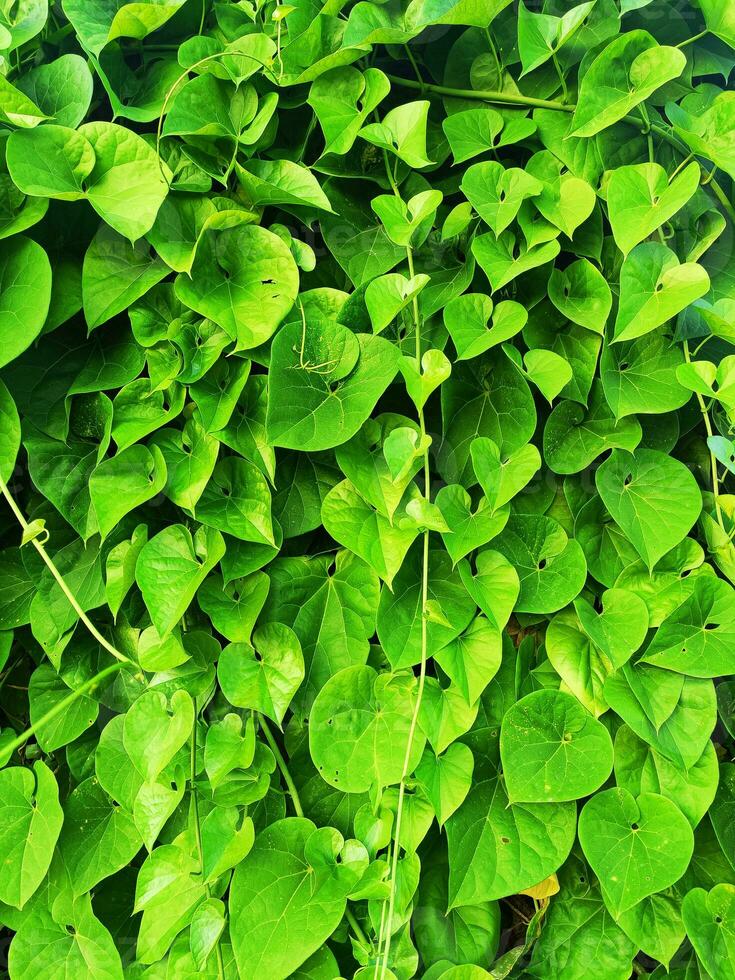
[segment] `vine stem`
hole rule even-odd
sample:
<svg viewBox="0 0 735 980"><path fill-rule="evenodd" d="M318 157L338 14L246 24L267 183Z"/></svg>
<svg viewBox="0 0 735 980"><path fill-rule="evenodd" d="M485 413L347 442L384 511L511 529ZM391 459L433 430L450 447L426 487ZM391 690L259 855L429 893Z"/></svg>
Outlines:
<svg viewBox="0 0 735 980"><path fill-rule="evenodd" d="M395 905L396 883L400 846L402 819L406 782L409 773L412 750L422 702L426 676L428 640L428 621L427 617L429 566L429 529L423 531L422 577L421 594L421 649L418 687L410 724L398 794L393 851L392 855L387 917L385 923L385 943L382 954L381 980L385 980L388 968ZM417 296L412 299L415 339L415 356L418 370L421 371L421 322ZM428 448L424 456L424 499L430 500L431 483ZM400 200L400 195L395 179L391 173L387 153L384 149L383 155L389 182L394 193ZM421 444L426 444L426 431L423 407L417 407ZM412 246L408 244L406 251L409 274L413 280L415 274ZM376 964L376 974L379 960Z"/></svg>
<svg viewBox="0 0 735 980"><path fill-rule="evenodd" d="M727 533L724 526L719 495L719 481L717 469L717 460L708 443L712 481L712 486L715 509L717 520L723 532ZM703 419L708 439L713 438L713 431L707 408L705 404L704 398L700 392L695 392L696 396ZM690 351L687 339L683 344L686 363L691 363Z"/></svg>
<svg viewBox="0 0 735 980"><path fill-rule="evenodd" d="M41 542L35 537L30 541L42 559L77 615L91 634L103 648L113 655L120 663L135 666L134 662L115 648L98 630L86 614ZM0 491L24 532L28 531L29 525L8 488L4 480L0 477Z"/></svg>
<svg viewBox="0 0 735 980"><path fill-rule="evenodd" d="M680 49L692 44L701 39L709 34L709 29L705 29L699 33L680 42L680 43L675 46Z"/></svg>
<svg viewBox="0 0 735 980"><path fill-rule="evenodd" d="M57 703L27 729L10 742L0 746L0 764L5 764L16 750L20 748L39 730L67 709L85 694L92 690L105 679L120 670L125 666L123 662L117 662L108 666L78 687L71 691L67 696Z"/></svg>
<svg viewBox="0 0 735 980"><path fill-rule="evenodd" d="M547 109L572 113L576 111L576 104L550 100L536 99L522 95L491 90L482 90L460 89L428 83L424 83L423 91L456 98L463 98L494 103L512 105L522 107ZM735 208L718 182L713 179L714 168L708 175L708 181L717 199L730 218L735 224ZM682 148L681 142L661 124L650 122L651 131L684 154L689 152L688 147ZM389 81L400 86L417 89L419 84L412 80L388 74ZM641 121L637 116L627 115L620 120L640 128Z"/></svg>
<svg viewBox="0 0 735 980"><path fill-rule="evenodd" d="M286 784L293 803L294 809L298 817L304 817L304 812L297 789L282 753L262 713L258 713L258 719L259 725L264 734L269 746L275 757L277 764Z"/></svg>
<svg viewBox="0 0 735 980"><path fill-rule="evenodd" d="M198 800L196 785L196 758L197 746L196 733L198 712L196 696L193 700L194 710L194 721L190 743L191 747L190 760L190 786L196 843L202 877L204 892L207 899L211 898L211 889L204 879L204 861ZM225 975L222 951L218 938L214 945L217 965L218 980L224 980Z"/></svg>

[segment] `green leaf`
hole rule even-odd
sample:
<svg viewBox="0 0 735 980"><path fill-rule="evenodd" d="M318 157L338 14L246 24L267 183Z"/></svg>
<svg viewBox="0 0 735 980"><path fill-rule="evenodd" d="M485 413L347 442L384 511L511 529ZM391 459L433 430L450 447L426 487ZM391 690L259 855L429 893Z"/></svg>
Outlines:
<svg viewBox="0 0 735 980"><path fill-rule="evenodd" d="M79 784L67 798L64 808L64 825L59 842L59 848L69 870L74 895L83 895L102 881L128 865L139 851L143 842L131 815L124 809L113 802L93 776Z"/></svg>
<svg viewBox="0 0 735 980"><path fill-rule="evenodd" d="M618 730L615 740L615 778L618 785L637 796L641 793L656 793L674 801L695 829L714 801L718 780L717 756L713 744L709 743L696 763L688 769L678 766L640 739L626 724Z"/></svg>
<svg viewBox="0 0 735 980"><path fill-rule="evenodd" d="M601 608L599 612L584 598L574 599L574 607L583 630L599 650L608 658L615 668L622 666L642 645L647 635L649 623L649 614L643 600L632 591L614 588L605 591L599 599Z"/></svg>
<svg viewBox="0 0 735 980"><path fill-rule="evenodd" d="M504 527L509 515L508 508L493 509L486 498L482 498L476 509L473 509L471 497L464 488L458 485L452 485L441 488L436 498L437 505L450 531L442 533L444 544L454 564L474 550L490 542Z"/></svg>
<svg viewBox="0 0 735 980"><path fill-rule="evenodd" d="M617 449L597 470L595 479L598 491L611 515L632 543L650 570L669 551L685 537L697 519L701 510L701 494L693 476L683 463L656 450L640 449L631 454Z"/></svg>
<svg viewBox="0 0 735 980"><path fill-rule="evenodd" d="M403 770L416 695L417 681L410 673L379 674L369 666L353 666L339 671L323 687L314 702L309 721L309 744L312 759L323 780L346 794L365 792L374 784L379 788L399 783ZM414 732L409 759L409 769L413 769L420 759L424 745L424 738Z"/></svg>
<svg viewBox="0 0 735 980"><path fill-rule="evenodd" d="M390 84L385 74L377 68L367 68L363 73L352 67L344 66L324 73L312 83L308 100L316 115L324 136L324 155L329 153L344 154L349 151L365 121L390 91Z"/></svg>
<svg viewBox="0 0 735 980"><path fill-rule="evenodd" d="M470 748L463 743L457 742L449 746L445 752L439 756L427 749L416 768L416 780L432 804L440 826L444 825L446 821L462 803L470 790L474 765L474 759Z"/></svg>
<svg viewBox="0 0 735 980"><path fill-rule="evenodd" d="M405 556L418 533L416 524L399 511L398 519L392 523L367 504L349 481L345 480L335 486L325 497L322 507L322 521L329 534L338 542L364 560L390 587L403 562Z"/></svg>
<svg viewBox="0 0 735 980"><path fill-rule="evenodd" d="M601 272L586 259L580 259L561 270L555 269L551 275L548 286L549 298L562 315L573 322L604 336L606 322L612 306L612 297L611 290Z"/></svg>
<svg viewBox="0 0 735 980"><path fill-rule="evenodd" d="M553 612L566 605L580 593L586 579L586 564L583 552L578 542L568 536L564 530L554 519L539 515L523 514L511 517L503 532L493 542L493 547L515 567L520 579L520 593L515 609L520 612L539 613Z"/></svg>
<svg viewBox="0 0 735 980"><path fill-rule="evenodd" d="M611 411L600 382L596 379L591 390L589 403L586 409L575 401L567 400L561 401L552 411L548 417L543 436L544 456L548 466L553 472L561 474L577 473L583 470L608 449L626 450L633 453L643 437L640 423L634 418L617 420Z"/></svg>
<svg viewBox="0 0 735 980"><path fill-rule="evenodd" d="M136 580L155 626L162 639L168 634L185 613L199 586L225 553L225 543L219 531L209 528L200 528L193 537L187 528L182 525L171 525L149 540L142 549L136 565Z"/></svg>
<svg viewBox="0 0 735 980"><path fill-rule="evenodd" d="M501 760L509 799L513 802L530 803L565 802L590 795L604 783L612 770L613 760L612 743L606 729L571 695L560 691L547 690L534 692L517 702L505 715L500 736Z"/></svg>
<svg viewBox="0 0 735 980"><path fill-rule="evenodd" d="M459 164L491 149L496 149L524 140L535 132L536 126L532 119L520 118L505 119L501 113L487 106L454 112L443 120L442 127L452 150L455 164Z"/></svg>
<svg viewBox="0 0 735 980"><path fill-rule="evenodd" d="M542 880L561 866L568 855L575 838L576 814L574 803L550 803L536 804L510 803L499 777L476 782L465 801L447 822L450 871L449 892L449 907L453 908L512 895Z"/></svg>
<svg viewBox="0 0 735 980"><path fill-rule="evenodd" d="M40 334L47 316L51 295L51 267L46 252L39 244L23 236L16 236L0 245L0 341L2 348L0 355L0 367L5 366L19 356Z"/></svg>
<svg viewBox="0 0 735 980"><path fill-rule="evenodd" d="M177 690L169 699L160 691L150 690L140 696L132 705L125 716L123 735L124 748L143 779L150 782L155 780L189 738L195 719L192 699L185 690Z"/></svg>
<svg viewBox="0 0 735 980"><path fill-rule="evenodd" d="M20 419L13 399L4 383L0 382L0 434L0 479L8 483L14 471L21 442L21 432Z"/></svg>
<svg viewBox="0 0 735 980"><path fill-rule="evenodd" d="M529 11L523 2L518 9L518 43L524 75L534 70L556 55L557 50L574 35L594 7L594 2L586 2L573 7L564 13L563 18Z"/></svg>
<svg viewBox="0 0 735 980"><path fill-rule="evenodd" d="M570 136L591 137L617 122L652 95L657 89L681 75L686 65L686 56L677 48L659 45L649 33L643 30L634 30L622 34L606 45L589 66L581 81L577 106L572 122Z"/></svg>
<svg viewBox="0 0 735 980"><path fill-rule="evenodd" d="M676 214L696 192L699 185L700 169L698 163L692 162L670 182L665 170L658 164L654 163L625 166L613 171L607 189L607 198L609 218L616 244L626 255Z"/></svg>
<svg viewBox="0 0 735 980"><path fill-rule="evenodd" d="M245 350L258 346L270 338L293 305L298 291L298 269L289 249L279 237L260 227L240 225L233 228L211 233L204 237L197 251L190 276L182 273L176 278L176 294L182 303L221 326L236 344L236 350Z"/></svg>
<svg viewBox="0 0 735 980"><path fill-rule="evenodd" d="M10 948L9 959L13 976L27 980L38 977L46 980L72 972L113 980L122 980L123 972L120 956L110 932L93 913L90 896L86 895L75 900L70 907L61 907L55 916L42 907L35 908L23 921Z"/></svg>
<svg viewBox="0 0 735 980"><path fill-rule="evenodd" d="M242 973L253 970L266 976L288 976L315 952L338 925L345 911L347 896L360 876L360 850L367 866L367 853L356 841L346 841L336 829L327 827L317 829L311 821L303 818L288 818L276 822L259 834L253 848L235 872L229 901L230 929L238 970ZM267 943L263 942L264 923L267 930ZM297 944L289 939L294 935L301 937Z"/></svg>
<svg viewBox="0 0 735 980"><path fill-rule="evenodd" d="M615 916L624 912L655 892L660 891L677 881L686 869L693 851L693 838L691 826L676 805L664 797L653 793L644 793L635 798L625 789L611 789L599 793L586 803L581 812L579 822L580 843L591 866L599 878L606 904Z"/></svg>
<svg viewBox="0 0 735 980"><path fill-rule="evenodd" d="M510 300L502 301L495 306L491 298L483 294L467 293L450 301L444 309L444 322L456 349L458 361L473 358L510 339L523 329L528 319L528 314L520 304ZM492 324L488 328L492 316Z"/></svg>
<svg viewBox="0 0 735 980"><path fill-rule="evenodd" d="M735 906L735 886L727 883L716 884L709 892L702 888L694 888L685 895L682 907L682 916L687 933L698 956L706 970L713 976L726 976L732 969L735 962L735 932L733 928L733 910Z"/></svg>
<svg viewBox="0 0 735 980"><path fill-rule="evenodd" d="M282 329L273 343L268 411L266 425L269 441L275 445L307 451L326 449L341 444L355 435L396 373L398 353L388 341L366 334L355 334L334 321L320 320L304 324L293 322Z"/></svg>
<svg viewBox="0 0 735 980"><path fill-rule="evenodd" d="M37 761L32 768L12 767L0 771L2 827L0 834L0 853L5 870L0 883L0 901L21 909L36 891L47 873L61 829L64 817L59 801L59 792L55 776L43 761Z"/></svg>
<svg viewBox="0 0 735 980"><path fill-rule="evenodd" d="M99 529L103 538L109 535L127 513L159 494L164 488L167 478L165 461L159 449L155 446L150 450L141 445L134 445L115 456L100 463L89 477L89 493ZM124 486L125 493L120 492Z"/></svg>
<svg viewBox="0 0 735 980"><path fill-rule="evenodd" d="M235 706L261 712L280 725L289 704L304 678L304 660L299 641L295 633L285 625L273 623L258 628L253 635L252 646L248 643L231 643L223 650L218 666L218 678L224 694L228 701Z"/></svg>
<svg viewBox="0 0 735 980"><path fill-rule="evenodd" d="M732 653L733 635L735 631L735 590L724 580L707 576L694 580L692 593L662 622L642 658L646 662L695 677L715 677L735 672Z"/></svg>
<svg viewBox="0 0 735 980"><path fill-rule="evenodd" d="M377 632L383 649L393 669L397 670L420 662L423 648L432 656L457 637L468 626L476 611L475 602L467 593L449 557L445 552L437 550L430 553L428 561L428 599L440 612L436 620L423 624L423 549L418 541L405 560L390 587L382 589L377 618Z"/></svg>
<svg viewBox="0 0 735 980"><path fill-rule="evenodd" d="M244 541L275 545L271 511L271 494L266 479L256 465L238 457L227 457L216 464L209 480L196 506L196 517L204 524Z"/></svg>
<svg viewBox="0 0 735 980"><path fill-rule="evenodd" d="M614 342L631 340L648 333L674 317L689 305L709 291L710 285L709 276L703 267L695 263L680 264L675 254L664 245L652 242L636 246L625 259L620 276L620 300L614 328Z"/></svg>
<svg viewBox="0 0 735 980"><path fill-rule="evenodd" d="M121 37L126 37L141 40L149 34L162 26L174 15L183 4L184 0L139 0L133 3L126 3L121 0L105 0L91 8L81 0L64 0L63 6L64 12L73 25L83 45L95 55L99 55L107 43Z"/></svg>
<svg viewBox="0 0 735 980"><path fill-rule="evenodd" d="M279 205L287 207L302 206L327 211L333 211L330 203L313 174L306 168L291 161L271 161L263 160L250 162L247 168L238 166L237 175L247 201L253 207L268 205Z"/></svg>
<svg viewBox="0 0 735 980"><path fill-rule="evenodd" d="M397 158L412 168L421 168L432 163L427 157L426 140L427 118L429 107L429 101L418 101L410 103L406 103L390 110L379 123L372 123L362 127L358 134L363 139L397 156Z"/></svg>
<svg viewBox="0 0 735 980"><path fill-rule="evenodd" d="M495 161L474 164L468 168L462 180L461 190L483 220L493 231L496 237L506 230L516 216L524 200L540 194L543 188L541 182L520 168L504 169L502 165Z"/></svg>

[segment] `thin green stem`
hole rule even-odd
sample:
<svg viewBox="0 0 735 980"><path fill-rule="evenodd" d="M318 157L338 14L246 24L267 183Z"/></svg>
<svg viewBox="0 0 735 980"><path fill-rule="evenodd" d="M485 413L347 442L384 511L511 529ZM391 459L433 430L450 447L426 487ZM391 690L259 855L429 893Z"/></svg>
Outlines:
<svg viewBox="0 0 735 980"><path fill-rule="evenodd" d="M484 32L492 55L494 60L498 79L498 84L502 84L502 68L497 49L492 37L489 27L486 27Z"/></svg>
<svg viewBox="0 0 735 980"><path fill-rule="evenodd" d="M38 731L55 718L64 712L81 697L94 689L105 679L120 670L125 666L123 662L117 662L108 666L74 690L67 696L57 703L27 729L10 742L0 747L0 763L10 758L15 751L21 747Z"/></svg>
<svg viewBox="0 0 735 980"><path fill-rule="evenodd" d="M30 542L39 554L77 615L91 634L101 646L122 663L135 666L132 660L116 649L96 628L84 611L40 541L34 537ZM0 479L0 491L24 532L28 531L29 525L9 490L4 480Z"/></svg>
<svg viewBox="0 0 735 980"><path fill-rule="evenodd" d="M460 89L429 83L424 83L424 90L433 93L450 97L461 98L534 108L543 108L569 112L574 112L575 106L556 101L532 98L515 93L495 90L482 90ZM419 82L388 74L388 78L391 82L404 87L416 89L420 89Z"/></svg>
<svg viewBox="0 0 735 980"><path fill-rule="evenodd" d="M726 533L723 520L720 500L719 495L719 480L717 466L717 460L714 454L708 446L710 460L712 487L716 515L718 523L723 531ZM698 403L703 419L708 440L713 437L713 431L708 412L704 399L701 393L695 392ZM684 353L686 362L691 364L691 359L688 341L684 340Z"/></svg>
<svg viewBox="0 0 735 980"><path fill-rule="evenodd" d="M259 713L258 720L260 727L264 734L270 748L274 755L276 762L285 782L292 800L293 806L297 816L303 817L304 813L298 792L286 762L280 749L263 715Z"/></svg>
<svg viewBox="0 0 735 980"><path fill-rule="evenodd" d="M421 611L421 645L419 679L415 702L409 729L397 800L393 850L391 863L390 886L385 932L385 943L382 954L381 980L385 980L389 963L395 905L396 886L401 836L403 808L405 797L406 780L410 772L411 756L422 702L426 676L428 638L429 530L424 530L423 536ZM421 320L417 297L413 296L412 304L415 338L415 354L418 370L421 371L422 342L421 335ZM424 457L424 497L429 502L431 490L431 479L428 452L427 448ZM426 429L423 407L417 406L421 445L426 445ZM409 274L412 280L415 276L412 247L408 245L406 251ZM395 194L400 197L395 180L388 179ZM385 155L386 169L391 170Z"/></svg>
<svg viewBox="0 0 735 980"><path fill-rule="evenodd" d="M568 92L567 83L557 57L556 52L552 52L552 61L561 85L563 100L565 104L568 100Z"/></svg>
<svg viewBox="0 0 735 980"><path fill-rule="evenodd" d="M196 788L196 764L197 742L196 738L197 724L197 700L193 697L194 711L194 722L190 742L190 786L196 843L202 877L204 892L207 899L211 898L211 891L208 884L204 878L204 862L197 789ZM217 940L214 947L217 965L218 980L224 980L224 962L219 940Z"/></svg>
<svg viewBox="0 0 735 980"><path fill-rule="evenodd" d="M689 38L688 38L676 45L676 47L680 49L692 44L701 39L709 34L709 30L705 29L699 33Z"/></svg>
<svg viewBox="0 0 735 980"><path fill-rule="evenodd" d="M347 921L359 942L366 947L369 945L368 940L360 925L349 906L347 906L345 912L345 917Z"/></svg>
<svg viewBox="0 0 735 980"><path fill-rule="evenodd" d="M417 63L409 45L405 43L404 47L407 57L411 65L422 92L423 92L425 83Z"/></svg>
<svg viewBox="0 0 735 980"><path fill-rule="evenodd" d="M668 179L669 184L673 182L677 175L694 159L694 153L689 153L680 163L675 169Z"/></svg>

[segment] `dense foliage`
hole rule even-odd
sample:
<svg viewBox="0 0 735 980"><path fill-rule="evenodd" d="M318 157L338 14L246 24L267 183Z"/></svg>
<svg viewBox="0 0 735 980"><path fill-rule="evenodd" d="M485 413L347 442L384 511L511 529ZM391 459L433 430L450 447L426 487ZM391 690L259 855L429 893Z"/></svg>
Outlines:
<svg viewBox="0 0 735 980"><path fill-rule="evenodd" d="M733 255L735 155L735 4L728 0L387 0L1 0L0 14L0 537L0 909L10 980L256 978L627 980L632 975L729 980L735 975L735 449L735 274Z"/></svg>

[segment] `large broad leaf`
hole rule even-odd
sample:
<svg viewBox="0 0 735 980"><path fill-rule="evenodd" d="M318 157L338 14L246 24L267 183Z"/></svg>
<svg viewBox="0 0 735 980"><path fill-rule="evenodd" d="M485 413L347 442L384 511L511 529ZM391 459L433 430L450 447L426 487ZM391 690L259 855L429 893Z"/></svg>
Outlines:
<svg viewBox="0 0 735 980"><path fill-rule="evenodd" d="M735 130L735 93L728 91L718 94L707 108L697 107L697 111L690 111L682 106L671 102L666 108L677 136L685 142L693 152L706 158L731 176L735 178L735 153L733 149L733 134Z"/></svg>
<svg viewBox="0 0 735 980"><path fill-rule="evenodd" d="M210 528L200 528L193 537L187 528L182 525L171 525L147 542L140 553L136 566L136 579L155 626L162 638L171 631L188 607L199 586L225 553L225 544L220 532Z"/></svg>
<svg viewBox="0 0 735 980"><path fill-rule="evenodd" d="M309 742L312 759L323 779L342 792L354 793L367 791L374 783L378 788L398 783L403 773L416 695L417 680L409 673L378 674L370 666L353 666L338 672L325 684L314 702L309 719ZM425 739L416 731L411 745L409 772L419 762Z"/></svg>
<svg viewBox="0 0 735 980"><path fill-rule="evenodd" d="M87 892L101 881L128 865L142 847L143 842L130 813L113 802L94 777L81 782L69 796L64 807L65 824L59 843L59 848L70 871L71 882L75 895L81 895Z"/></svg>
<svg viewBox="0 0 735 980"><path fill-rule="evenodd" d="M650 569L669 551L685 537L699 516L702 506L701 493L694 477L683 463L656 450L640 449L632 453L615 450L596 472L596 485L605 505L616 522L622 529Z"/></svg>
<svg viewBox="0 0 735 980"><path fill-rule="evenodd" d="M339 831L329 827L317 828L311 821L303 818L287 818L274 823L257 836L254 847L236 869L229 898L230 931L239 971L244 976L249 972L282 980L290 975L321 946L340 922L345 910L347 897L369 861L365 849L355 841L345 842Z"/></svg>
<svg viewBox="0 0 735 980"><path fill-rule="evenodd" d="M500 748L506 787L511 802L532 803L563 802L588 796L602 785L612 771L613 759L612 743L606 729L573 696L560 691L537 691L518 701L505 715L501 731Z"/></svg>
<svg viewBox="0 0 735 980"><path fill-rule="evenodd" d="M554 612L566 605L580 593L586 578L586 564L582 548L576 540L570 539L562 527L552 518L531 514L520 514L511 518L505 529L491 544L515 567L520 579L520 593L516 607L517 611L536 613Z"/></svg>
<svg viewBox="0 0 735 980"><path fill-rule="evenodd" d="M306 451L322 450L339 445L354 436L396 373L399 353L388 341L366 334L356 334L332 320L292 322L280 331L272 346L268 411L266 425L269 441L274 445Z"/></svg>
<svg viewBox="0 0 735 980"><path fill-rule="evenodd" d="M0 856L4 869L0 882L0 899L6 904L22 908L38 888L49 867L64 818L59 802L59 790L54 775L44 762L38 760L32 768L13 767L0 772L0 786L2 793L0 800Z"/></svg>
<svg viewBox="0 0 735 980"><path fill-rule="evenodd" d="M48 312L51 295L51 268L46 252L39 244L23 236L17 236L0 244L0 367L8 364L26 349L41 332Z"/></svg>
<svg viewBox="0 0 735 980"><path fill-rule="evenodd" d="M343 668L366 663L369 651L369 641L374 634L376 614L379 597L378 575L350 551L339 551L333 561L331 556L285 558L269 565L270 591L261 620L285 623L292 628L300 640L305 662L304 684L298 696L301 709L309 709L314 698L331 676Z"/></svg>
<svg viewBox="0 0 735 980"><path fill-rule="evenodd" d="M64 0L64 12L73 25L84 46L95 55L99 55L106 44L117 38L128 37L140 40L163 25L179 10L186 0L138 0L129 4L122 0L103 0L91 7L82 0Z"/></svg>
<svg viewBox="0 0 735 980"><path fill-rule="evenodd" d="M624 449L633 452L640 442L642 435L641 426L636 418L616 420L599 382L595 380L590 395L589 403L586 409L575 401L563 400L551 411L544 428L543 445L546 463L553 472L561 474L577 473L583 470L608 449Z"/></svg>
<svg viewBox="0 0 735 980"><path fill-rule="evenodd" d="M475 601L467 594L458 572L453 569L449 556L439 550L429 553L427 598L440 613L436 621L425 624L425 636L423 620L423 548L418 541L404 561L400 571L392 583L391 590L383 589L377 614L377 633L383 649L394 670L420 663L423 649L431 657L457 637L468 626L476 611Z"/></svg>
<svg viewBox="0 0 735 980"><path fill-rule="evenodd" d="M694 888L685 895L682 910L682 914L687 934L701 962L710 975L714 977L727 977L735 968L735 886L728 883L716 884L709 892L702 888Z"/></svg>
<svg viewBox="0 0 735 980"><path fill-rule="evenodd" d="M692 162L670 182L665 170L658 164L654 163L625 166L614 170L607 188L608 213L615 240L619 248L626 254L660 227L682 208L697 190L701 172L698 163Z"/></svg>
<svg viewBox="0 0 735 980"><path fill-rule="evenodd" d="M608 44L590 65L581 82L576 110L573 118L570 136L591 137L620 120L663 85L681 75L686 65L686 56L677 48L659 45L650 33L642 30L635 30L620 35Z"/></svg>
<svg viewBox="0 0 735 980"><path fill-rule="evenodd" d="M694 677L715 677L735 673L735 591L730 584L718 578L706 576L695 579L692 594L672 613L662 623L645 651L643 661Z"/></svg>
<svg viewBox="0 0 735 980"><path fill-rule="evenodd" d="M329 534L338 542L361 558L390 586L418 532L415 522L406 518L405 511L398 511L398 518L393 524L370 506L351 484L345 480L335 486L325 497L322 507L322 521Z"/></svg>
<svg viewBox="0 0 735 980"><path fill-rule="evenodd" d="M689 305L709 291L710 281L706 270L697 263L680 264L675 254L664 245L652 242L636 246L623 263L620 278L620 299L613 337L615 342L631 340L648 333L674 317Z"/></svg>
<svg viewBox="0 0 735 980"><path fill-rule="evenodd" d="M8 166L16 184L27 194L70 200L86 198L101 217L120 234L134 242L149 230L168 191L165 168L147 142L131 130L109 122L89 122L76 130L53 124L36 130L15 133L12 146L8 145Z"/></svg>
<svg viewBox="0 0 735 980"><path fill-rule="evenodd" d="M718 765L716 752L713 744L709 743L697 762L687 769L676 765L637 736L626 724L618 729L615 740L615 782L636 796L643 792L660 794L675 802L695 829L709 809L716 795L718 778ZM725 783L730 770L725 769L722 779Z"/></svg>
<svg viewBox="0 0 735 980"><path fill-rule="evenodd" d="M309 94L309 103L314 110L324 135L324 154L330 153L343 154L348 152L365 120L390 91L390 84L384 73L377 68L369 68L362 72L350 66L344 66L323 74L312 83Z"/></svg>
<svg viewBox="0 0 735 980"><path fill-rule="evenodd" d="M13 976L26 980L46 980L65 975L94 976L103 980L123 980L123 970L120 957L111 933L93 913L90 895L86 895L69 902L61 903L54 917L42 904L24 918L9 950L9 966Z"/></svg>
<svg viewBox="0 0 735 980"><path fill-rule="evenodd" d="M574 841L576 826L576 812L574 803L510 804L500 778L496 777L475 783L466 800L447 822L450 869L449 904L451 908L512 895L541 881L560 867L568 855Z"/></svg>
<svg viewBox="0 0 735 980"><path fill-rule="evenodd" d="M586 803L580 815L579 836L585 855L599 878L606 904L614 915L619 915L653 893L662 890L677 881L687 868L693 849L693 836L691 826L676 805L665 797L646 792L635 798L625 789L611 789L599 793Z"/></svg>
<svg viewBox="0 0 735 980"><path fill-rule="evenodd" d="M571 980L582 980L589 975L589 951L594 949L595 964L601 975L610 980L628 980L638 947L617 924L603 902L599 886L590 879L589 870L584 861L575 856L569 860L559 874L560 891L552 900L539 937L533 944L530 963L527 969L529 976L543 980L557 972L560 966Z"/></svg>
<svg viewBox="0 0 735 980"><path fill-rule="evenodd" d="M297 295L299 282L298 269L289 249L279 237L260 227L243 225L206 235L200 245L190 275L183 273L176 279L176 294L185 305L218 323L236 343L236 350L246 350L257 346L269 339L292 306Z"/></svg>
<svg viewBox="0 0 735 980"><path fill-rule="evenodd" d="M298 638L290 628L276 622L257 628L251 643L233 643L224 648L218 664L218 678L224 694L228 701L235 706L261 712L280 725L287 708L304 677L304 659Z"/></svg>

